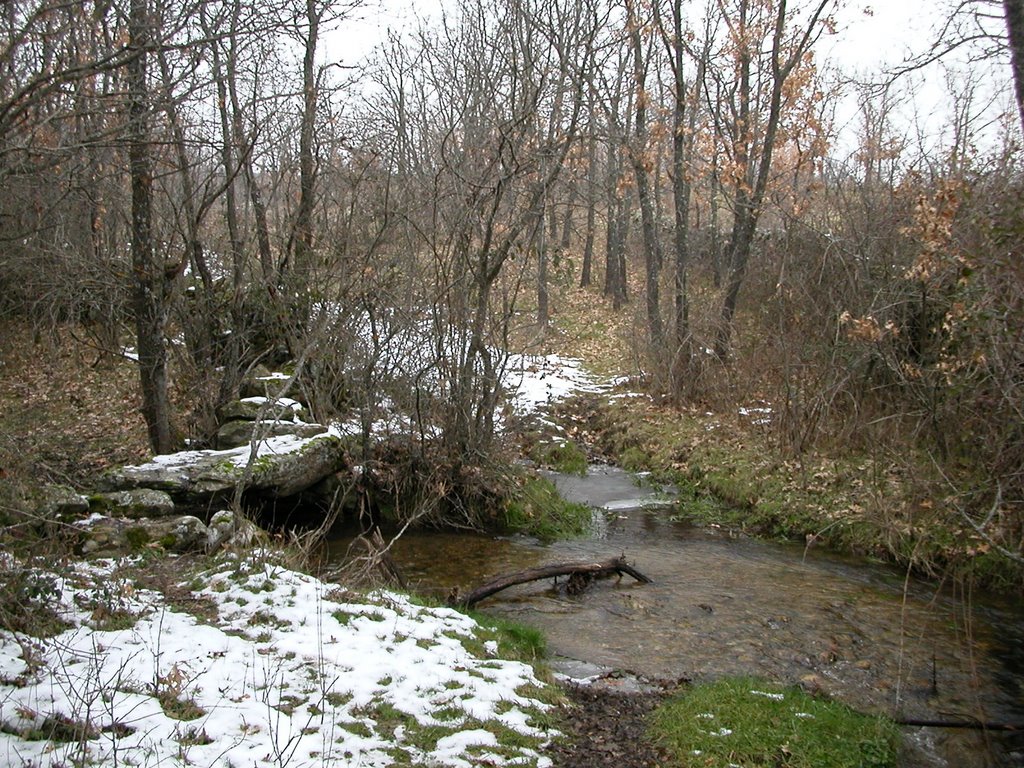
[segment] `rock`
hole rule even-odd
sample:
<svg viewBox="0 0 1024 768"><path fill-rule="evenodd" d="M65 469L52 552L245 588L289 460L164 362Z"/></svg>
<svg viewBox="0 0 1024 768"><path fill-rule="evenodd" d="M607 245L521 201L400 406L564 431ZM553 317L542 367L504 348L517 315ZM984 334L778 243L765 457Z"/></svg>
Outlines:
<svg viewBox="0 0 1024 768"><path fill-rule="evenodd" d="M341 468L345 462L345 446L339 437L322 435L303 441L300 449L285 453L261 457L256 461L257 466L251 488L265 491L276 497L287 497L305 490Z"/></svg>
<svg viewBox="0 0 1024 768"><path fill-rule="evenodd" d="M240 385L240 396L244 398L258 396L268 397L277 395L286 381L290 378L288 374L277 372L272 372L264 366L256 366Z"/></svg>
<svg viewBox="0 0 1024 768"><path fill-rule="evenodd" d="M290 421L299 420L304 411L303 404L291 398L280 398L267 407L269 399L263 396L254 396L231 402L222 407L219 412L219 417L222 423L237 420L254 421L260 418L262 410L264 417L268 420L272 418L278 421Z"/></svg>
<svg viewBox="0 0 1024 768"><path fill-rule="evenodd" d="M228 422L220 427L217 434L216 442L219 449L232 448L250 444L255 421L247 421L237 420ZM328 428L319 424L296 423L287 421L262 422L260 429L268 437L276 437L284 435L291 435L307 438L326 432Z"/></svg>
<svg viewBox="0 0 1024 768"><path fill-rule="evenodd" d="M206 547L207 552L211 553L225 547L232 547L249 548L265 533L251 521L243 517L236 518L235 514L229 510L222 510L214 514L209 523Z"/></svg>
<svg viewBox="0 0 1024 768"><path fill-rule="evenodd" d="M81 516L87 513L89 509L89 502L87 498L66 486L52 485L44 485L33 490L31 494L31 504L40 518L48 520L55 519L63 519Z"/></svg>
<svg viewBox="0 0 1024 768"><path fill-rule="evenodd" d="M121 467L106 474L100 481L105 491L115 491L148 488L166 491L177 504L206 509L232 495L237 485L244 482L246 490L258 491L273 497L286 497L300 492L345 466L345 448L340 438L329 434L308 438L285 435L269 438L260 444L258 454L247 478L246 467L251 452L248 445L227 450L186 451L174 454L158 456L147 464Z"/></svg>
<svg viewBox="0 0 1024 768"><path fill-rule="evenodd" d="M81 554L105 557L135 552L149 548L159 548L176 553L205 551L209 534L207 527L198 518L188 515L168 518L132 520L95 515L80 524L82 531Z"/></svg>
<svg viewBox="0 0 1024 768"><path fill-rule="evenodd" d="M800 677L799 685L803 690L812 695L827 695L827 685L825 681L821 676L814 674L808 674Z"/></svg>
<svg viewBox="0 0 1024 768"><path fill-rule="evenodd" d="M168 517L175 513L175 505L169 494L164 491L144 488L130 490L96 494L89 499L90 509L94 512L115 517L135 519Z"/></svg>
<svg viewBox="0 0 1024 768"><path fill-rule="evenodd" d="M218 413L218 417L221 423L240 420L245 421L255 421L258 417L261 406L250 399L245 401L239 400L229 402L219 409Z"/></svg>

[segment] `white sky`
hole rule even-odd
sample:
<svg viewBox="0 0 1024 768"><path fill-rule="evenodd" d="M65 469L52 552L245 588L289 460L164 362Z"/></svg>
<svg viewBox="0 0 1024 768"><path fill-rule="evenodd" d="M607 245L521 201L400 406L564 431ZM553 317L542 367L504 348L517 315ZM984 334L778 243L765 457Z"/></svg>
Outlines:
<svg viewBox="0 0 1024 768"><path fill-rule="evenodd" d="M848 77L877 80L883 69L897 67L912 56L927 50L943 17L945 2L933 0L854 0L841 7L837 14L839 29L837 35L823 37L818 48L818 60L821 65L841 69ZM361 18L346 21L344 27L325 41L323 55L329 61L356 64L371 54L376 44L385 38L388 30L409 30L416 22L417 17L438 17L447 0L368 0L358 13ZM931 151L939 152L946 141L943 131L948 123L950 100L944 68L936 65L907 77L898 85L907 93L899 114L909 136L922 136ZM997 141L998 127L992 122L1010 106L1009 72L1004 62L990 62L979 66L985 71L976 99L979 105L994 99L998 102L977 117L977 125L991 124L982 134L982 143ZM835 153L841 157L852 151L855 140L856 101L850 96L840 104L835 116L841 135ZM703 4L693 0L694 9Z"/></svg>

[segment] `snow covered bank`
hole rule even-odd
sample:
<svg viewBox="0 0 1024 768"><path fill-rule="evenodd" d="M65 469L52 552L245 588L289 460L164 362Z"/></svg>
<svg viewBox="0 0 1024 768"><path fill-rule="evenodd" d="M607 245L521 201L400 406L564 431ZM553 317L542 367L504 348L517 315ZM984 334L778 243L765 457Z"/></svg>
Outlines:
<svg viewBox="0 0 1024 768"><path fill-rule="evenodd" d="M536 698L543 686L527 664L493 658L498 643L471 619L447 608L423 608L387 591L363 597L280 566L258 554L247 559L222 559L217 566L193 579L194 594L215 605L214 618L205 620L171 607L160 594L137 588L114 561L75 565L63 576L41 574L41 583L49 584L50 608L55 608L68 628L46 640L0 630L0 763L14 766L98 765L307 766L383 766L398 764L431 766L548 765L537 751L548 735L543 727L547 705Z"/></svg>
<svg viewBox="0 0 1024 768"><path fill-rule="evenodd" d="M507 369L503 383L516 414L521 415L533 412L544 406L553 404L577 392L604 392L610 388L611 383L602 381L586 370L581 361L556 355L536 356L514 354L509 356Z"/></svg>

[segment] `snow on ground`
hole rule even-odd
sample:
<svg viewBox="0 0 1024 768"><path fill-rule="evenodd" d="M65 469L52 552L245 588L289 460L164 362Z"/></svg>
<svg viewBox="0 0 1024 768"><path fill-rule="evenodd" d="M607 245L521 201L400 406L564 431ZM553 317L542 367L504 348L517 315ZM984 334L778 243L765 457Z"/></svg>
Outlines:
<svg viewBox="0 0 1024 768"><path fill-rule="evenodd" d="M496 646L477 637L481 631L471 618L450 609L418 607L402 596L381 591L365 598L280 566L258 553L246 559L225 559L204 575L197 594L215 603L218 616L209 624L167 605L159 594L134 588L111 561L74 565L64 577L48 576L67 630L45 640L0 630L0 764L14 766L117 765L281 766L384 766L394 763L428 766L547 765L550 761L535 751L549 736L538 725L547 706L529 695L542 686L527 664L487 657Z"/></svg>
<svg viewBox="0 0 1024 768"><path fill-rule="evenodd" d="M556 355L536 356L510 354L504 384L517 415L524 415L561 400L576 392L605 392L611 384L600 380L584 368L581 361Z"/></svg>
<svg viewBox="0 0 1024 768"><path fill-rule="evenodd" d="M545 766L551 762L536 751L550 735L542 726L547 705L533 696L543 687L528 665L496 658L497 646L469 617L450 609L418 607L400 595L381 591L366 598L274 564L258 554L245 559L223 559L192 588L216 605L217 618L207 622L169 606L160 594L135 587L118 574L118 563L107 561L69 565L64 575L36 574L67 628L46 640L0 629L0 765L23 766L270 766L386 766L394 763L428 766ZM510 356L504 384L515 414L525 415L578 391L603 391L608 388L585 371L579 361L555 356ZM182 468L212 455L243 467L250 457L250 446L222 451L189 451L154 458L148 467ZM301 450L312 438L270 437L258 445L258 456ZM385 405L381 430L409 430L409 420ZM328 434L347 435L351 427L336 423ZM282 405L297 413L290 400Z"/></svg>

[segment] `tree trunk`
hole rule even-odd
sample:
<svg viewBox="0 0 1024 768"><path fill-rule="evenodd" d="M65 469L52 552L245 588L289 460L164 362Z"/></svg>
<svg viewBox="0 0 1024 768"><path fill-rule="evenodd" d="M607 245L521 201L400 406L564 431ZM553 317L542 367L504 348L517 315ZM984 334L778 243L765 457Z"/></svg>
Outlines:
<svg viewBox="0 0 1024 768"><path fill-rule="evenodd" d="M651 344L657 349L663 342L663 331L660 313L659 282L659 248L648 172L646 106L648 97L646 91L646 68L643 56L640 26L635 13L634 0L627 0L627 26L630 30L630 36L633 58L635 84L637 89L635 105L635 145L631 153L641 213L646 285L646 311Z"/></svg>
<svg viewBox="0 0 1024 768"><path fill-rule="evenodd" d="M273 295L277 284L278 274L273 262L266 205L263 201L262 195L253 166L252 157L254 140L247 140L243 126L243 114L237 88L237 75L235 67L228 67L227 85L232 107L232 126L236 144L241 148L241 160L249 200L252 206L262 278L269 292Z"/></svg>
<svg viewBox="0 0 1024 768"><path fill-rule="evenodd" d="M729 268L715 347L716 355L723 360L728 356L731 344L732 326L740 290L745 276L758 221L762 212L781 118L783 90L788 77L800 62L811 43L813 33L824 10L833 0L820 0L796 46L792 47L786 60L782 61L787 13L786 0L778 0L770 53L771 87L768 114L764 117L764 137L755 145L751 140L751 62L754 55L749 42L741 46L739 55L740 75L739 91L740 105L737 126L737 150L735 164L744 170L745 179L736 195L733 230L729 250ZM746 18L747 3L743 2L739 21L739 40L747 39Z"/></svg>
<svg viewBox="0 0 1024 768"><path fill-rule="evenodd" d="M1015 96L1022 132L1024 132L1024 0L1003 0L1004 17L1007 31Z"/></svg>
<svg viewBox="0 0 1024 768"><path fill-rule="evenodd" d="M580 288L587 288L591 284L594 265L594 240L596 235L597 219L597 196L594 184L594 179L598 178L597 159L597 129L596 116L594 108L594 93L592 87L589 95L590 103L590 113L587 133L587 228L584 234L583 259L583 264L580 270Z"/></svg>
<svg viewBox="0 0 1024 768"><path fill-rule="evenodd" d="M580 288L591 286L592 281L593 258L596 223L596 205L592 193L588 197L585 236L581 270Z"/></svg>
<svg viewBox="0 0 1024 768"><path fill-rule="evenodd" d="M318 92L316 78L316 53L318 42L321 13L317 6L317 0L306 0L306 19L307 27L303 53L303 105L299 142L300 193L294 228L293 240L296 270L306 278L312 267L312 246L313 242L312 219L314 204L315 182L314 131Z"/></svg>
<svg viewBox="0 0 1024 768"><path fill-rule="evenodd" d="M615 309L619 309L621 305L621 294L619 288L621 280L618 249L620 220L619 212L623 204L619 188L619 152L614 143L614 139L610 138L607 153L608 166L606 196L606 214L607 222L605 242L605 274L604 295L612 297Z"/></svg>
<svg viewBox="0 0 1024 768"><path fill-rule="evenodd" d="M672 178L674 209L674 311L675 352L672 367L672 378L676 389L689 366L692 356L692 343L689 322L689 307L687 281L689 258L689 214L691 191L688 170L696 128L697 106L709 56L710 34L707 38L694 80L692 99L688 105L684 66L684 38L682 0L674 0L671 7L673 21L669 52L671 58L674 88L672 159Z"/></svg>
<svg viewBox="0 0 1024 768"><path fill-rule="evenodd" d="M567 192L568 199L566 203L562 224L561 238L559 244L559 248L563 255L567 252L572 242L573 220L573 215L576 198L575 188L570 188Z"/></svg>
<svg viewBox="0 0 1024 768"><path fill-rule="evenodd" d="M544 216L542 212L538 219L534 242L538 258L537 289L537 322L538 328L542 333L547 329L549 322L548 276L549 250L551 238L544 222Z"/></svg>
<svg viewBox="0 0 1024 768"><path fill-rule="evenodd" d="M173 449L168 392L167 355L164 341L167 318L165 282L174 278L166 273L155 257L152 233L152 176L148 114L147 56L150 43L150 20L147 0L131 0L129 11L129 43L132 53L126 68L126 84L128 96L128 120L127 131L131 200L131 247L134 282L134 304L143 416L146 421L151 448L157 453L170 453Z"/></svg>

